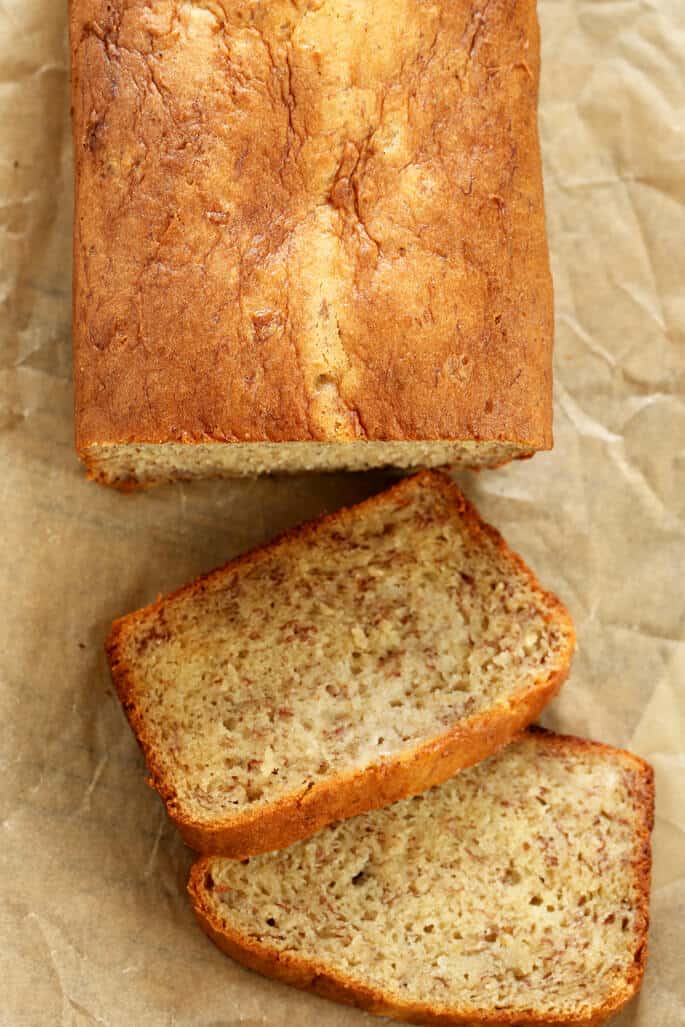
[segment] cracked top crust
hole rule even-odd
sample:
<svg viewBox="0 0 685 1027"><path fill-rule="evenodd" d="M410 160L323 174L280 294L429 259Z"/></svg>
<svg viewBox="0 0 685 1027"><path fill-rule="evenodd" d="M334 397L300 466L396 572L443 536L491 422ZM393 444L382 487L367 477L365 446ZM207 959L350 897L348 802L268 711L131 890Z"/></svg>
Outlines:
<svg viewBox="0 0 685 1027"><path fill-rule="evenodd" d="M92 0L71 0L74 134L77 176L74 264L74 315L77 439L80 450L97 443L199 441L508 440L535 449L551 446L552 291L546 244L536 113L539 57L534 0Z"/></svg>

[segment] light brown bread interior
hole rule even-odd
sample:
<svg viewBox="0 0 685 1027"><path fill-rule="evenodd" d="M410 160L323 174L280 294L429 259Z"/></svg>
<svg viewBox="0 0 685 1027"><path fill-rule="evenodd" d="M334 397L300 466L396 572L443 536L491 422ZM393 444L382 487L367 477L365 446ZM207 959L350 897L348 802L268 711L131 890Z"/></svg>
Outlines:
<svg viewBox="0 0 685 1027"><path fill-rule="evenodd" d="M219 857L203 858L193 869L189 889L200 922L222 948L252 968L338 999L420 1023L590 1024L602 1022L632 996L640 985L646 954L653 793L651 769L635 756L601 745L535 731L484 762L426 793L330 827L313 838L242 863Z"/></svg>
<svg viewBox="0 0 685 1027"><path fill-rule="evenodd" d="M89 446L84 452L89 474L94 479L126 491L169 481L211 477L238 477L309 472L360 471L381 467L393 467L407 470L445 465L470 468L495 467L514 459L533 455L534 447L513 442L439 441L351 441L339 442L172 443L98 444Z"/></svg>
<svg viewBox="0 0 685 1027"><path fill-rule="evenodd" d="M324 823L413 793L488 755L530 722L559 686L568 670L574 639L570 618L557 600L542 591L528 569L480 519L446 477L426 471L355 508L301 530L118 622L108 644L114 677L132 725L144 747L153 778L189 842L199 849L244 855L306 836Z"/></svg>

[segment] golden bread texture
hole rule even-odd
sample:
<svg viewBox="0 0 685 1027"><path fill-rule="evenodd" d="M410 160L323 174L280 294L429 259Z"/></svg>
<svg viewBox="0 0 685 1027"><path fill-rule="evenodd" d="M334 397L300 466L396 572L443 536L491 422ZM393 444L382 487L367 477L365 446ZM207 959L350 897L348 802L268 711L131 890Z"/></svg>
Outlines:
<svg viewBox="0 0 685 1027"><path fill-rule="evenodd" d="M527 567L482 520L446 476L426 470L359 505L303 527L115 623L107 645L114 680L133 729L145 753L153 782L187 843L198 850L241 857L281 847L315 832L326 824L422 791L496 751L535 719L566 678L574 646L574 630L568 614L556 598L543 591Z"/></svg>
<svg viewBox="0 0 685 1027"><path fill-rule="evenodd" d="M335 825L283 851L262 855L241 863L219 856L202 858L192 869L188 892L202 927L221 949L253 970L335 1000L422 1025L483 1025L596 1027L619 1009L639 990L646 962L653 811L652 768L630 753L580 739L531 731L500 753L426 793Z"/></svg>
<svg viewBox="0 0 685 1027"><path fill-rule="evenodd" d="M125 487L176 477L397 465L492 465L551 446L552 290L546 243L537 123L539 44L534 0L250 0L70 0L73 124L76 172L74 259L75 402L78 449L95 478Z"/></svg>

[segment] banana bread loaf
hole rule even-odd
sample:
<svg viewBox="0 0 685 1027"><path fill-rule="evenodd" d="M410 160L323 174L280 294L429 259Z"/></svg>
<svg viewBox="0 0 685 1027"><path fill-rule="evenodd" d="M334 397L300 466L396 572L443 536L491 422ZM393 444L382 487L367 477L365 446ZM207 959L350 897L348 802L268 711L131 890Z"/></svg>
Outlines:
<svg viewBox="0 0 685 1027"><path fill-rule="evenodd" d="M375 0L206 0L70 0L73 123L76 171L74 262L75 403L78 450L95 478L124 488L179 477L380 466L493 465L551 447L552 291L547 252L536 114L540 50L534 0Z"/></svg>

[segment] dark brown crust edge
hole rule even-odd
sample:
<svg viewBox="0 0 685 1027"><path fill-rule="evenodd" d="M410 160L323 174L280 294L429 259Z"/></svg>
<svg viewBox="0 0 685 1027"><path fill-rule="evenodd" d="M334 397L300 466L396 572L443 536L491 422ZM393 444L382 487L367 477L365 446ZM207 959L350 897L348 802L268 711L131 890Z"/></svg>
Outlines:
<svg viewBox="0 0 685 1027"><path fill-rule="evenodd" d="M477 1027L481 1024L506 1027L598 1027L628 1003L640 989L647 959L651 865L650 835L654 821L654 780L651 766L632 753L601 743L570 736L554 734L539 728L530 728L527 733L540 735L551 748L570 750L591 749L628 764L634 775L633 795L636 814L636 836L633 866L637 893L638 941L631 964L615 991L599 1004L578 1009L577 1015L562 1015L552 1018L533 1009L514 1012L470 1009L438 1009L425 1005L403 1001L386 992L369 987L349 976L332 970L324 964L294 955L281 953L270 946L247 937L217 918L207 897L207 888L211 883L211 857L202 857L192 867L187 889L201 928L221 950L249 969L328 999L360 1008L376 1014L432 1027Z"/></svg>
<svg viewBox="0 0 685 1027"><path fill-rule="evenodd" d="M575 644L575 631L569 614L557 598L543 590L530 569L517 554L513 553L496 530L484 522L452 481L439 471L423 471L356 505L291 530L265 546L245 554L145 608L115 622L106 644L114 684L134 733L144 753L151 777L150 782L163 798L169 814L187 844L198 852L223 854L237 859L284 847L317 832L326 824L392 803L443 782L462 769L481 761L514 739L532 721L559 690L568 673ZM564 640L556 668L532 681L530 685L495 708L471 717L426 743L382 763L354 772L339 774L277 800L268 807L208 823L196 822L184 809L166 775L136 702L133 668L128 664L125 653L129 631L142 620L154 617L159 608L172 599L191 596L204 590L211 580L266 557L276 546L306 541L324 525L342 522L385 500L389 493L399 496L419 485L435 487L456 508L473 538L488 537L539 594L547 623L557 622Z"/></svg>

